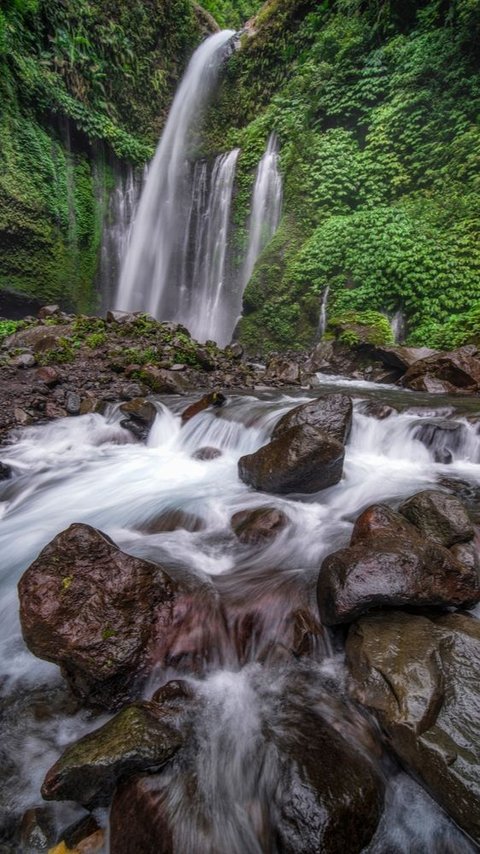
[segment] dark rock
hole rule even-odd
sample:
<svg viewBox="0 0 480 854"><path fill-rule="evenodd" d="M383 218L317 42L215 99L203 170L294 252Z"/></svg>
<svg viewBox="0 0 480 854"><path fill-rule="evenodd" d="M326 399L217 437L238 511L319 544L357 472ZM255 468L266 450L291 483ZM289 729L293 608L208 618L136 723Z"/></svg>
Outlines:
<svg viewBox="0 0 480 854"><path fill-rule="evenodd" d="M466 346L451 352L439 353L416 362L410 367L400 381L403 386L417 391L446 392L474 392L480 390L480 361L476 347Z"/></svg>
<svg viewBox="0 0 480 854"><path fill-rule="evenodd" d="M70 391L66 393L65 398L65 409L69 415L79 415L81 407L81 399L78 393Z"/></svg>
<svg viewBox="0 0 480 854"><path fill-rule="evenodd" d="M266 506L250 510L240 511L233 515L231 522L232 529L237 537L243 544L250 545L256 545L263 544L275 538L288 524L288 517L281 511L273 507Z"/></svg>
<svg viewBox="0 0 480 854"><path fill-rule="evenodd" d="M61 418L66 417L67 413L65 409L56 402L51 400L47 400L45 406L45 413L46 417L52 419L57 418Z"/></svg>
<svg viewBox="0 0 480 854"><path fill-rule="evenodd" d="M100 841L103 839L103 832L93 814L89 814L75 822L63 831L61 835L62 840L68 849L74 849L82 843L95 837Z"/></svg>
<svg viewBox="0 0 480 854"><path fill-rule="evenodd" d="M300 367L298 363L282 356L274 356L268 361L266 371L266 377L270 379L275 379L283 383L290 384L297 384L300 380Z"/></svg>
<svg viewBox="0 0 480 854"><path fill-rule="evenodd" d="M35 373L35 377L37 381L44 383L46 386L51 387L57 384L60 380L60 376L58 372L54 367L50 366L42 366L37 369Z"/></svg>
<svg viewBox="0 0 480 854"><path fill-rule="evenodd" d="M196 415L208 408L213 407L221 407L226 401L226 397L221 392L215 391L205 395L201 399L190 405L182 412L181 417L182 423L184 424Z"/></svg>
<svg viewBox="0 0 480 854"><path fill-rule="evenodd" d="M19 583L20 615L24 640L35 655L58 664L75 694L88 702L110 707L129 695L139 677L155 620L163 619L165 626L171 625L172 608L176 587L169 576L159 567L121 552L109 538L89 526L76 524L55 537L23 575Z"/></svg>
<svg viewBox="0 0 480 854"><path fill-rule="evenodd" d="M462 503L456 496L437 490L425 490L411 497L400 506L399 510L420 532L424 537L436 543L449 547L456 543L467 542L473 538L474 530L470 519Z"/></svg>
<svg viewBox="0 0 480 854"><path fill-rule="evenodd" d="M386 366L402 369L404 372L417 362L431 356L435 355L437 351L426 347L416 348L401 346L378 346L373 349L372 354L374 357L383 362Z"/></svg>
<svg viewBox="0 0 480 854"><path fill-rule="evenodd" d="M118 781L141 771L157 769L163 765L175 754L185 741L186 729L180 726L177 709L172 710L154 702L138 702L125 708L103 726L84 737L65 750L61 757L48 772L42 787L42 796L47 800L73 800L89 808L101 805L108 805Z"/></svg>
<svg viewBox="0 0 480 854"><path fill-rule="evenodd" d="M63 325L45 326L34 326L23 329L16 332L7 339L5 343L10 349L25 348L29 348L35 353L40 353L57 348L59 338L67 336L71 331L71 325Z"/></svg>
<svg viewBox="0 0 480 854"><path fill-rule="evenodd" d="M145 426L150 429L154 422L157 414L157 411L153 403L143 398L137 398L121 404L119 408L121 412L128 416L128 418L133 420Z"/></svg>
<svg viewBox="0 0 480 854"><path fill-rule="evenodd" d="M118 310L109 310L106 314L106 319L107 323L128 324L134 323L136 319L137 315L135 312L122 311Z"/></svg>
<svg viewBox="0 0 480 854"><path fill-rule="evenodd" d="M55 820L50 807L43 806L29 808L23 815L20 826L20 842L22 847L22 851L34 850L36 852L45 852L55 842Z"/></svg>
<svg viewBox="0 0 480 854"><path fill-rule="evenodd" d="M283 854L338 854L342 852L358 854L367 846L375 831L382 811L383 801L383 785L381 777L362 751L348 736L349 726L342 727L342 711L338 702L333 701L330 715L322 708L317 716L306 710L294 728L287 727L280 733L277 746L290 762L284 763L277 808L279 813L275 829Z"/></svg>
<svg viewBox="0 0 480 854"><path fill-rule="evenodd" d="M217 365L215 357L204 347L198 347L195 351L195 358L199 365L206 371L214 371ZM182 346L181 341L178 345Z"/></svg>
<svg viewBox="0 0 480 854"><path fill-rule="evenodd" d="M349 437L352 421L352 400L344 394L333 394L319 397L314 400L296 407L285 414L277 423L272 434L272 438L277 438L293 427L303 424L307 424L323 431L341 443L345 443Z"/></svg>
<svg viewBox="0 0 480 854"><path fill-rule="evenodd" d="M190 385L188 378L177 372L173 372L153 365L145 365L140 372L141 378L150 389L157 393L167 393L180 394L189 389Z"/></svg>
<svg viewBox="0 0 480 854"><path fill-rule="evenodd" d="M203 461L210 461L219 457L222 456L222 452L220 449L213 447L207 446L198 449L192 454L192 458L196 460Z"/></svg>
<svg viewBox="0 0 480 854"><path fill-rule="evenodd" d="M327 341L322 341L313 349L304 366L304 370L308 373L315 373L323 370L328 369L334 358L334 347L333 342Z"/></svg>
<svg viewBox="0 0 480 854"><path fill-rule="evenodd" d="M313 493L337 483L341 478L343 469L344 451L343 445L334 438L308 424L301 424L287 430L254 453L240 458L238 468L241 480L259 490L277 494L300 493Z"/></svg>
<svg viewBox="0 0 480 854"><path fill-rule="evenodd" d="M478 710L480 706L480 622L465 615L451 614L433 619L398 612L364 617L350 628L347 644L347 658L354 682L355 698L374 713L400 761L412 771L459 826L480 843L480 728Z"/></svg>
<svg viewBox="0 0 480 854"><path fill-rule="evenodd" d="M456 559L448 550L435 542L424 540L406 520L386 506L376 505L366 510L358 519L352 535L351 545L328 556L322 563L318 583L318 600L322 622L328 625L350 622L361 614L375 608L408 606L413 607L438 606L445 608L449 606L470 607L480 601L480 584L477 572Z"/></svg>
<svg viewBox="0 0 480 854"><path fill-rule="evenodd" d="M467 543L457 543L450 548L450 551L456 560L476 573L480 576L480 553L472 541Z"/></svg>
<svg viewBox="0 0 480 854"><path fill-rule="evenodd" d="M145 392L141 385L137 383L130 383L123 386L121 390L121 398L125 400L130 400L142 397Z"/></svg>
<svg viewBox="0 0 480 854"><path fill-rule="evenodd" d="M16 368L25 369L33 367L37 363L34 355L30 353L23 353L16 356L11 360L11 365Z"/></svg>
<svg viewBox="0 0 480 854"><path fill-rule="evenodd" d="M232 358L237 360L241 359L244 354L244 348L240 342L236 341L236 342L231 343L227 349L227 351Z"/></svg>
<svg viewBox="0 0 480 854"><path fill-rule="evenodd" d="M175 850L173 839L173 828L168 809L168 795L169 781L164 781L160 775L151 774L147 776L137 776L125 782L118 787L113 800L110 817L110 854L132 854L136 852L143 854L172 854Z"/></svg>
<svg viewBox="0 0 480 854"><path fill-rule="evenodd" d="M359 411L363 414L369 417L375 418L378 420L383 420L389 417L393 414L397 414L399 412L394 407L376 400L362 401Z"/></svg>
<svg viewBox="0 0 480 854"><path fill-rule="evenodd" d="M38 310L37 315L37 319L44 319L60 315L61 311L60 306L55 304L50 304L52 305L47 305L43 306Z"/></svg>
<svg viewBox="0 0 480 854"><path fill-rule="evenodd" d="M12 470L10 466L6 464L0 462L0 482L11 478L12 476Z"/></svg>

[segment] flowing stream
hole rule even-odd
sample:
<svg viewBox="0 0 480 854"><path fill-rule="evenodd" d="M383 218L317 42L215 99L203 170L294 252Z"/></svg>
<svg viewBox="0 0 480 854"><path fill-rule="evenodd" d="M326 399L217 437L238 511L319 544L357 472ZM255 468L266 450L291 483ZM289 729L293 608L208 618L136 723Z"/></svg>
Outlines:
<svg viewBox="0 0 480 854"><path fill-rule="evenodd" d="M157 417L145 445L137 442L120 424L120 414L114 406L106 416L92 414L23 429L12 444L1 449L0 460L13 467L14 477L0 485L2 559L0 621L0 669L3 783L0 789L1 827L8 827L26 808L39 803L42 777L68 742L97 727L102 720L65 707L58 668L34 658L26 649L20 636L16 587L19 576L46 543L72 522L88 522L106 533L125 551L209 578L225 596L239 605L255 600L264 615L261 627L241 661L212 662L205 679L191 677L208 701L196 760L198 793L210 806L211 825L202 839L190 808L191 797L173 775L168 795L175 803L175 851L191 854L220 850L241 854L275 850L262 847L253 829L256 824L240 806L260 797L267 804L278 774L275 757L265 752L261 721L279 715L278 727L295 728L295 717L306 704L326 703L322 686L326 678L341 692L345 671L341 649L333 649L326 634L311 658L304 678L295 683L295 711L281 711L282 679L263 671L258 652L272 641L294 602L308 609L313 601L318 568L324 556L347 543L357 514L372 502L399 500L429 486L449 485L467 501L480 493L480 435L468 416L478 411L478 401L432 397L368 385L345 387L355 400L353 430L346 449L344 476L339 485L298 500L255 493L237 478L238 458L264 445L280 415L314 395L305 393L232 396L221 410L203 412L182 427L179 413L188 405L188 397L156 399ZM421 788L395 766L389 770L385 813L368 851L372 854L454 851L463 854L476 850ZM290 525L265 547L240 545L229 524L234 512L266 504L282 509ZM399 411L380 421L368 414L370 398L398 406ZM331 712L352 738L362 737L356 722L334 705ZM439 439L433 427L448 416L454 426L455 440ZM192 459L193 452L208 445L222 450L220 457L207 461ZM76 813L73 805L56 805L58 826L63 828ZM185 521L167 531L156 523L167 515ZM162 674L148 686L148 697L156 686L176 675ZM327 379L321 393L345 386ZM447 449L450 463L441 462Z"/></svg>

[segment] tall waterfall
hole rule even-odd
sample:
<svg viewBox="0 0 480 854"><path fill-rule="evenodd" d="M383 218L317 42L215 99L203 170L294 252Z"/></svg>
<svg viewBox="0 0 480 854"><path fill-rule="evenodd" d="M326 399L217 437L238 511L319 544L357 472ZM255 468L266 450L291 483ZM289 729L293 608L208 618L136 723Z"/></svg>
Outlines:
<svg viewBox="0 0 480 854"><path fill-rule="evenodd" d="M271 133L266 150L258 166L252 201L252 208L249 226L248 249L242 273L243 290L252 274L256 262L260 254L277 229L280 219L282 200L282 182L279 170L278 140L276 134Z"/></svg>
<svg viewBox="0 0 480 854"><path fill-rule="evenodd" d="M121 275L116 301L117 308L128 310L145 310L160 318L181 320L181 301L185 296L185 289L181 287L182 267L185 232L191 206L191 168L188 161L189 148L202 116L216 85L221 65L234 32L224 31L208 38L197 50L191 60L174 100L166 126L150 169L137 214L129 247Z"/></svg>
<svg viewBox="0 0 480 854"><path fill-rule="evenodd" d="M229 153L217 157L210 175L206 162L197 162L194 168L192 197L185 234L179 305L179 316L194 337L202 341L213 339L223 346L231 340L237 314L232 314L230 303L232 295L226 279L226 266L231 204L236 163L240 149L235 149Z"/></svg>

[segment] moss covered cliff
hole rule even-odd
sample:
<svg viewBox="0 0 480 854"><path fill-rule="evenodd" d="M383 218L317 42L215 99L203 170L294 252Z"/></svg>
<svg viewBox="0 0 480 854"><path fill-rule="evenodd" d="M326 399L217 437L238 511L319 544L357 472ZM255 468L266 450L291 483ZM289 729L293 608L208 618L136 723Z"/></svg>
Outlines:
<svg viewBox="0 0 480 854"><path fill-rule="evenodd" d="M204 21L189 0L5 0L0 13L0 289L32 295L43 301L60 300L64 305L80 309L95 308L94 282L104 209L112 181L112 165L116 157L142 165L153 152L175 86L187 60L203 33Z"/></svg>
<svg viewBox="0 0 480 854"><path fill-rule="evenodd" d="M242 47L230 63L224 85L209 121L208 152L239 145L242 149L237 200L237 240L242 247L254 166L272 129L279 135L285 186L283 223L262 256L245 294L241 338L254 347L260 339L273 348L304 345L312 340L318 321L320 299L327 285L330 289L329 305L331 313L381 311L391 315L401 309L406 317L409 341L452 347L477 336L480 311L480 132L477 121L480 110L480 0L413 2L397 0L343 0L316 2L301 0L269 0L258 15L252 35L243 37Z"/></svg>

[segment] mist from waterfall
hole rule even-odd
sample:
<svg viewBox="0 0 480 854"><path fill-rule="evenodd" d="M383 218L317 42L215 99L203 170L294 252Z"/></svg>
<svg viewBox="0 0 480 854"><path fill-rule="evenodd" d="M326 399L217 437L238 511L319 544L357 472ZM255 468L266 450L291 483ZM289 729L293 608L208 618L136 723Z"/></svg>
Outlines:
<svg viewBox="0 0 480 854"><path fill-rule="evenodd" d="M106 203L106 210L103 225L98 280L101 287L102 307L105 311L110 308L114 301L115 292L123 262L125 258L142 187L142 181L141 176L136 174L131 165L121 166L114 171L115 184Z"/></svg>
<svg viewBox="0 0 480 854"><path fill-rule="evenodd" d="M271 133L266 150L258 166L253 193L248 240L248 248L242 272L242 293L250 279L257 259L277 229L280 220L282 201L282 181L279 169L278 139L276 133Z"/></svg>
<svg viewBox="0 0 480 854"><path fill-rule="evenodd" d="M196 51L192 58L176 95L143 191L126 258L122 269L115 307L124 310L144 310L161 319L179 319L181 289L178 285L181 274L185 229L191 198L189 151L205 110L214 91L225 55L234 32L229 30L217 33L207 39Z"/></svg>

